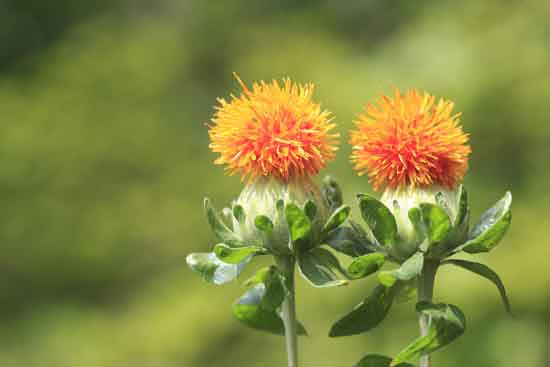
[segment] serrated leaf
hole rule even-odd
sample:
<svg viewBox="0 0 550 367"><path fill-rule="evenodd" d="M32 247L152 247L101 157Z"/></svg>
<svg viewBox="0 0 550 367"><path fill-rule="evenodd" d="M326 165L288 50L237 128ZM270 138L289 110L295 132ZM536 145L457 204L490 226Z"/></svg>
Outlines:
<svg viewBox="0 0 550 367"><path fill-rule="evenodd" d="M259 230L268 234L272 232L274 227L274 226L270 218L264 215L259 215L257 216L256 216L254 221L255 227Z"/></svg>
<svg viewBox="0 0 550 367"><path fill-rule="evenodd" d="M371 196L364 194L360 194L358 197L362 216L372 232L377 241L382 245L387 246L392 246L398 241L396 220L391 212L383 203Z"/></svg>
<svg viewBox="0 0 550 367"><path fill-rule="evenodd" d="M371 252L371 250L365 247L360 240L358 235L352 228L344 227L340 227L331 231L324 239L321 243L327 245L339 252L343 253L349 256L354 257L360 256Z"/></svg>
<svg viewBox="0 0 550 367"><path fill-rule="evenodd" d="M230 245L238 245L242 244L240 238L231 230L227 226L221 219L211 204L209 199L205 197L204 202L204 206L208 221L213 231L217 238L226 243Z"/></svg>
<svg viewBox="0 0 550 367"><path fill-rule="evenodd" d="M323 233L328 233L333 230L340 226L348 217L352 208L348 206L343 205L334 210L333 212L325 224L322 229Z"/></svg>
<svg viewBox="0 0 550 367"><path fill-rule="evenodd" d="M386 316L392 304L394 296L394 292L392 288L388 288L381 285L378 285L369 296L349 313L335 323L331 328L329 335L331 337L339 337L360 334L369 331L378 325Z"/></svg>
<svg viewBox="0 0 550 367"><path fill-rule="evenodd" d="M435 351L447 345L464 333L465 327L465 319L463 314L456 306L447 304L433 304L426 302L421 302L417 304L417 311L425 314L429 316L428 334L418 338L401 351L393 360L390 366L397 366L401 363L415 359L421 356Z"/></svg>
<svg viewBox="0 0 550 367"><path fill-rule="evenodd" d="M230 264L223 262L217 257L215 253L211 252L212 253L193 253L187 256L186 261L190 268L201 276L206 281L218 285L226 283L235 279L241 272L250 258L246 258L238 264Z"/></svg>
<svg viewBox="0 0 550 367"><path fill-rule="evenodd" d="M479 221L470 232L468 235L468 241L464 244L455 249L455 252L462 250L469 253L473 253L488 252L496 246L504 236L510 225L512 217L511 210L512 196L510 192L507 192L504 197L482 215Z"/></svg>
<svg viewBox="0 0 550 367"><path fill-rule="evenodd" d="M252 246L236 247L232 247L225 244L217 244L214 248L214 252L219 259L224 262L230 264L237 264L241 262L247 258L254 255L267 253L266 249L262 247Z"/></svg>
<svg viewBox="0 0 550 367"><path fill-rule="evenodd" d="M384 271L378 272L378 278L380 282L387 287L393 286L397 280L407 281L413 279L419 275L422 271L424 260L424 256L422 252L417 252L408 259L398 268L393 270Z"/></svg>
<svg viewBox="0 0 550 367"><path fill-rule="evenodd" d="M457 266L463 268L467 270L483 277L487 279L493 283L497 288L499 292L505 308L508 313L512 315L510 303L503 283L497 273L484 264L458 259L449 259L442 262L442 265L449 264Z"/></svg>
<svg viewBox="0 0 550 367"><path fill-rule="evenodd" d="M311 250L300 254L298 258L298 266L301 273L307 281L308 280L314 287L321 287L340 286L348 283L346 280L342 280L337 277L336 272L344 272L337 258L327 250L322 248L315 248Z"/></svg>
<svg viewBox="0 0 550 367"><path fill-rule="evenodd" d="M285 216L288 224L291 240L292 240L293 248L305 248L307 243L310 241L312 228L310 219L307 216L299 207L292 203L288 203L285 208Z"/></svg>
<svg viewBox="0 0 550 367"><path fill-rule="evenodd" d="M363 278L378 271L382 266L385 262L387 256L383 253L376 252L357 257L352 262L348 267L347 272L351 279L358 279Z"/></svg>
<svg viewBox="0 0 550 367"><path fill-rule="evenodd" d="M322 190L323 195L327 201L330 209L333 210L343 205L343 198L341 189L338 183L330 176L326 176L323 181Z"/></svg>
<svg viewBox="0 0 550 367"><path fill-rule="evenodd" d="M352 367L389 367L392 361L392 358L386 356L374 354L371 354L364 357ZM403 363L396 366L397 367L414 367L414 365L407 363Z"/></svg>
<svg viewBox="0 0 550 367"><path fill-rule="evenodd" d="M251 328L279 335L284 335L284 325L282 320L278 313L272 309L266 308L263 300L266 292L266 286L262 283L256 285L247 292L233 304L232 310L235 318ZM298 322L297 328L299 336L308 334L302 324Z"/></svg>

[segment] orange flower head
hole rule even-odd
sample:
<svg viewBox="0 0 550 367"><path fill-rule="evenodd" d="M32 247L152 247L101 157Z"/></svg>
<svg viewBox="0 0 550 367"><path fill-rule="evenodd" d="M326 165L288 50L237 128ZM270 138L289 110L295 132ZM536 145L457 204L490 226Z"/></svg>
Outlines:
<svg viewBox="0 0 550 367"><path fill-rule="evenodd" d="M335 140L338 135L330 132L335 126L331 121L331 116L329 112L321 109L320 105L312 100L314 84L298 85L285 78L281 83L274 80L270 83L254 83L250 90L235 73L236 78L244 91L237 97L232 95L230 103L222 98L218 99L219 104L209 126L210 146L213 152L219 153L219 157L215 160L215 164L226 164L229 174L240 172L243 178L253 179L264 176L274 177L284 182L292 178L315 175L334 157L337 148Z"/></svg>
<svg viewBox="0 0 550 367"><path fill-rule="evenodd" d="M441 185L452 189L465 175L468 165L468 157L471 152L467 134L463 132L459 122L459 114L452 114L454 103L441 98L436 104L435 97L427 93L422 94L415 90L411 90L402 95L400 91L396 89L393 99L384 95L377 100L377 105L367 104L364 114L359 115L355 123L358 129L351 132L352 155L351 159L360 175L368 173L375 189L384 186L395 188L404 186L423 187L434 185Z"/></svg>

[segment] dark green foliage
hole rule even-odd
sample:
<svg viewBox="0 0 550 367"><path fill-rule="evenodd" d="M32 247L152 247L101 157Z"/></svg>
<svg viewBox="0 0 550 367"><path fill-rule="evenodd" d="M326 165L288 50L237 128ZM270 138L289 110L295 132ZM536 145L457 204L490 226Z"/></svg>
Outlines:
<svg viewBox="0 0 550 367"><path fill-rule="evenodd" d="M385 318L393 302L394 296L394 289L379 285L373 291L365 300L358 305L349 313L335 323L330 329L329 336L336 337L354 335L366 332L379 325L381 321Z"/></svg>
<svg viewBox="0 0 550 367"><path fill-rule="evenodd" d="M378 200L366 194L358 194L359 205L363 218L368 225L374 236L380 245L389 246L395 245L398 239L397 226L394 216L386 206Z"/></svg>
<svg viewBox="0 0 550 367"><path fill-rule="evenodd" d="M428 248L439 245L446 240L452 228L450 220L444 209L437 205L422 203L420 207L423 222L426 229L427 239L429 241Z"/></svg>
<svg viewBox="0 0 550 367"><path fill-rule="evenodd" d="M294 251L299 251L306 248L312 236L312 226L310 220L303 210L293 203L288 203L285 208L285 215L288 225Z"/></svg>
<svg viewBox="0 0 550 367"><path fill-rule="evenodd" d="M341 267L337 258L327 250L323 248L315 248L309 251L301 253L298 258L298 266L302 275L314 286L319 287L341 286L348 282L344 280L338 279L337 272L344 274L346 273Z"/></svg>
<svg viewBox="0 0 550 367"><path fill-rule="evenodd" d="M348 275L353 279L359 279L367 276L374 273L380 269L385 262L387 256L383 253L378 253L376 252L356 257L353 259L352 263L348 266L347 271Z"/></svg>
<svg viewBox="0 0 550 367"><path fill-rule="evenodd" d="M328 245L334 249L346 255L354 257L363 255L372 252L365 246L364 242L354 229L347 227L340 227L330 232L323 240L322 243Z"/></svg>
<svg viewBox="0 0 550 367"><path fill-rule="evenodd" d="M341 225L348 217L350 213L351 209L349 206L340 206L334 210L330 217L327 221L322 230L324 234L327 234Z"/></svg>
<svg viewBox="0 0 550 367"><path fill-rule="evenodd" d="M496 246L504 236L510 226L512 216L511 211L512 195L508 191L505 196L491 208L484 213L478 222L468 234L468 241L459 247L466 252L471 253L488 252Z"/></svg>

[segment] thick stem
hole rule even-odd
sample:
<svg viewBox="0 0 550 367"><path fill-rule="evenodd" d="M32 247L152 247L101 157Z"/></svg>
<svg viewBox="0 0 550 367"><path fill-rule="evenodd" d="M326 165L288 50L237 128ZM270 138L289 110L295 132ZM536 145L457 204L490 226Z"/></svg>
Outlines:
<svg viewBox="0 0 550 367"><path fill-rule="evenodd" d="M276 258L280 269L284 273L286 280L286 285L288 293L281 307L282 313L282 318L285 329L285 337L288 361L288 367L297 367L298 365L297 325L296 319L295 296L294 276L295 260L293 256L281 256Z"/></svg>
<svg viewBox="0 0 550 367"><path fill-rule="evenodd" d="M421 274L418 279L418 301L423 301L432 302L433 296L435 277L439 263L438 261L430 260L426 260ZM429 316L423 314L419 314L419 318L420 336L427 336L429 329ZM431 356L428 354L421 357L419 361L419 367L431 367Z"/></svg>

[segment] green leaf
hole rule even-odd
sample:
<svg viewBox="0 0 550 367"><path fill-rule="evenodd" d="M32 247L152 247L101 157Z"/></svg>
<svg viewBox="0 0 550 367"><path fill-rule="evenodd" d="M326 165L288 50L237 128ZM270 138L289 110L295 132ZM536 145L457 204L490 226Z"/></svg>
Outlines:
<svg viewBox="0 0 550 367"><path fill-rule="evenodd" d="M381 285L378 285L369 296L349 313L342 318L333 325L329 333L329 337L339 337L360 334L369 331L378 325L386 316L392 304L394 296L394 292L392 288L388 288Z"/></svg>
<svg viewBox="0 0 550 367"><path fill-rule="evenodd" d="M232 309L234 317L249 327L257 330L264 331L279 335L284 335L284 325L282 319L274 309L266 308L265 296L266 292L266 287L263 283L259 283L249 290L239 299L233 305ZM302 324L298 322L297 329L299 336L308 334Z"/></svg>
<svg viewBox="0 0 550 367"><path fill-rule="evenodd" d="M375 354L371 354L364 357L357 363L352 367L389 367L392 361L393 360L389 357ZM403 363L396 366L398 367L414 367L414 365L407 363Z"/></svg>
<svg viewBox="0 0 550 367"><path fill-rule="evenodd" d="M219 285L226 283L236 278L249 260L248 257L244 259L238 264L230 264L223 262L213 253L193 253L187 256L186 261L190 268L201 276L207 282Z"/></svg>
<svg viewBox="0 0 550 367"><path fill-rule="evenodd" d="M408 215L409 219L413 225L415 229L416 236L417 242L422 244L421 247L423 247L423 243L427 236L428 236L426 227L422 217L422 212L418 207L414 207L409 210Z"/></svg>
<svg viewBox="0 0 550 367"><path fill-rule="evenodd" d="M352 228L344 227L340 227L333 230L326 236L322 242L322 244L326 244L336 250L349 256L354 257L360 256L368 253L372 252L362 244L356 232Z"/></svg>
<svg viewBox="0 0 550 367"><path fill-rule="evenodd" d="M497 273L484 264L464 260L456 259L449 259L442 262L441 265L449 264L457 266L463 268L481 276L487 279L493 283L497 288L499 292L506 310L511 316L512 314L511 307L504 285L501 280Z"/></svg>
<svg viewBox="0 0 550 367"><path fill-rule="evenodd" d="M250 256L260 254L266 254L267 250L262 247L253 246L239 247L231 247L227 245L222 243L223 244L217 244L214 248L214 252L218 258L222 261L226 263L233 264L237 264L241 262Z"/></svg>
<svg viewBox="0 0 550 367"><path fill-rule="evenodd" d="M272 232L274 226L270 218L264 215L259 215L255 217L255 219L254 223L257 229L268 234Z"/></svg>
<svg viewBox="0 0 550 367"><path fill-rule="evenodd" d="M459 227L464 225L467 221L469 215L468 198L467 192L464 186L460 184L458 191L459 191L458 198L458 210L457 215L453 224L454 227Z"/></svg>
<svg viewBox="0 0 550 367"><path fill-rule="evenodd" d="M233 206L233 210L232 210L234 218L241 224L243 224L245 221L246 217L244 209L242 206L237 204Z"/></svg>
<svg viewBox="0 0 550 367"><path fill-rule="evenodd" d="M258 270L255 275L244 282L244 285L248 287L263 283L265 287L265 292L262 298L262 305L265 309L272 310L276 310L282 303L286 295L286 291L283 282L283 276L275 266L270 266Z"/></svg>
<svg viewBox="0 0 550 367"><path fill-rule="evenodd" d="M273 310L264 308L262 305L262 299L265 293L266 289L264 284L257 284L243 295L243 296L234 303L232 308L235 318L251 328L280 335L284 335L284 325L282 320L278 314Z"/></svg>
<svg viewBox="0 0 550 367"><path fill-rule="evenodd" d="M323 182L322 188L322 192L331 210L334 210L339 207L343 205L343 198L341 189L338 183L330 176L326 176Z"/></svg>
<svg viewBox="0 0 550 367"><path fill-rule="evenodd" d="M328 233L333 230L340 226L348 217L352 208L348 206L343 205L336 209L334 211L329 218L322 229L323 233Z"/></svg>
<svg viewBox="0 0 550 367"><path fill-rule="evenodd" d="M470 232L468 235L468 240L465 244L458 247L455 252L462 250L469 253L473 253L488 252L494 248L504 236L510 225L512 217L511 210L512 196L510 192L507 192L504 197L482 215L479 221Z"/></svg>
<svg viewBox="0 0 550 367"><path fill-rule="evenodd" d="M407 281L412 279L418 276L422 271L424 260L424 256L422 252L417 252L408 259L398 268L394 270L382 271L378 273L378 278L380 282L387 287L393 286L397 280Z"/></svg>
<svg viewBox="0 0 550 367"><path fill-rule="evenodd" d="M320 287L340 286L347 284L347 281L339 279L336 274L336 270L344 274L344 272L337 258L327 250L319 247L298 255L298 265L301 273L313 286Z"/></svg>
<svg viewBox="0 0 550 367"><path fill-rule="evenodd" d="M426 234L429 241L429 247L436 246L446 239L452 227L448 214L440 206L427 203L420 204L420 208L422 215L422 219L426 229Z"/></svg>
<svg viewBox="0 0 550 367"><path fill-rule="evenodd" d="M317 213L317 207L316 205L313 201L309 200L308 199L304 205L304 211L307 217L312 221L314 220Z"/></svg>
<svg viewBox="0 0 550 367"><path fill-rule="evenodd" d="M380 269L385 262L387 256L383 253L376 252L357 257L352 262L348 267L347 272L351 279L358 279L363 278L369 275L374 273Z"/></svg>
<svg viewBox="0 0 550 367"><path fill-rule="evenodd" d="M384 246L391 246L395 244L398 238L397 233L397 225L394 217L390 210L381 202L371 196L364 194L358 195L361 213L365 221L368 225L377 241Z"/></svg>
<svg viewBox="0 0 550 367"><path fill-rule="evenodd" d="M294 249L301 248L305 248L311 237L311 222L305 213L299 207L292 203L288 203L285 208L285 214L288 225L293 246Z"/></svg>
<svg viewBox="0 0 550 367"><path fill-rule="evenodd" d="M465 327L465 319L463 314L455 305L441 304L433 304L426 302L421 302L417 304L417 311L429 316L428 334L418 338L401 351L393 360L390 366L397 366L401 363L420 357L422 355L433 352L447 345L464 333Z"/></svg>
<svg viewBox="0 0 550 367"><path fill-rule="evenodd" d="M206 213L208 221L211 227L217 238L226 243L230 245L238 245L242 244L240 239L233 231L229 229L226 225L221 219L211 204L209 199L205 197L204 202L204 206Z"/></svg>
<svg viewBox="0 0 550 367"><path fill-rule="evenodd" d="M452 224L452 228L445 249L438 254L442 257L445 257L455 249L459 245L464 243L467 239L467 235L469 227L469 220L470 212L468 202L467 192L463 185L460 185L458 189L457 202L457 214Z"/></svg>
<svg viewBox="0 0 550 367"><path fill-rule="evenodd" d="M266 292L262 300L262 306L266 309L272 310L276 310L283 302L286 296L286 291L282 278L278 272L272 272L264 283L266 288Z"/></svg>

